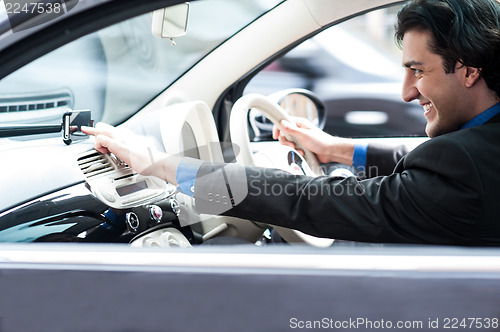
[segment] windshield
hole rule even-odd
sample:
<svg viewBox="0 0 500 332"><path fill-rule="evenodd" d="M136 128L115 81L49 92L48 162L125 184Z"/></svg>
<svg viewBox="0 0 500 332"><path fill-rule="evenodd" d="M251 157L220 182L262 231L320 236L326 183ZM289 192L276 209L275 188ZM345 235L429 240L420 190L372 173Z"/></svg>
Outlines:
<svg viewBox="0 0 500 332"><path fill-rule="evenodd" d="M0 81L0 124L5 125L30 124L60 124L62 115L67 108L76 109L90 109L94 120L117 124L131 116L167 87L201 58L260 14L274 6L281 1L229 0L204 0L191 3L189 14L187 35L173 40L154 37L151 31L152 15L148 13L111 26L76 40L46 55L14 72ZM4 6L0 0L0 7ZM5 6L0 11L5 11Z"/></svg>

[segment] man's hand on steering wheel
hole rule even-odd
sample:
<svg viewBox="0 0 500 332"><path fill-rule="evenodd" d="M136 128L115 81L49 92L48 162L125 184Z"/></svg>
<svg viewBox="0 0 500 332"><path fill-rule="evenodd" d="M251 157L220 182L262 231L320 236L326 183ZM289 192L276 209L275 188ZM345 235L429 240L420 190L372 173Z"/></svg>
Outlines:
<svg viewBox="0 0 500 332"><path fill-rule="evenodd" d="M280 123L281 130L275 125L273 128L273 138L279 140L281 144L296 148L294 143L286 139L285 135L293 136L300 141L303 147L307 148L317 156L318 161L322 163L337 162L348 165L352 165L352 158L354 150L354 144L349 139L333 136L323 131L314 125L308 119L297 117L292 117L294 123L283 119ZM297 151L303 155L302 149Z"/></svg>

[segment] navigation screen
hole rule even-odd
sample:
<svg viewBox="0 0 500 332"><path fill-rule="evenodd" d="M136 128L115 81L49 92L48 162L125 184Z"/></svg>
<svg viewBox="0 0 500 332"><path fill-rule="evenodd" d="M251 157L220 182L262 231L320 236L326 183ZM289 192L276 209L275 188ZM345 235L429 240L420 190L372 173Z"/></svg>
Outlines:
<svg viewBox="0 0 500 332"><path fill-rule="evenodd" d="M145 181L141 181L133 184L116 188L117 193L122 197L123 196L131 194L141 190L146 189L148 188L147 184Z"/></svg>

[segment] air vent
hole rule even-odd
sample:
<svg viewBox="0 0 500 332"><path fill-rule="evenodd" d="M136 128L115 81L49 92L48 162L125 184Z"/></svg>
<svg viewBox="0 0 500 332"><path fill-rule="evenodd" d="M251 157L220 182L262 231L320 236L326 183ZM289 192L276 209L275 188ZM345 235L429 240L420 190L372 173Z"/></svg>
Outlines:
<svg viewBox="0 0 500 332"><path fill-rule="evenodd" d="M0 113L24 112L31 111L37 111L61 108L64 109L73 107L73 98L72 94L66 91L59 91L50 93L38 95L26 95L18 96L0 97Z"/></svg>
<svg viewBox="0 0 500 332"><path fill-rule="evenodd" d="M85 180L94 196L108 206L118 209L122 209L150 204L175 193L175 187L167 189L167 183L157 178L145 176L141 176L133 171L129 166L112 154L102 154L95 150L90 150L78 156L77 162L86 179Z"/></svg>
<svg viewBox="0 0 500 332"><path fill-rule="evenodd" d="M114 168L110 160L100 153L96 151L93 151L88 154L79 158L78 159L78 164L80 168L86 177L89 178L105 173L112 172Z"/></svg>

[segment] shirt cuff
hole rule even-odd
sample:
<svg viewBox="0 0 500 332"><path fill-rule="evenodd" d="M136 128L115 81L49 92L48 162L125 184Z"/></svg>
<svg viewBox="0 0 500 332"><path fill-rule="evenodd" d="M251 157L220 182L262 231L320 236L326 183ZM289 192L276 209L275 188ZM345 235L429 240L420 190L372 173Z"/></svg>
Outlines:
<svg viewBox="0 0 500 332"><path fill-rule="evenodd" d="M183 158L180 163L177 169L176 176L176 180L178 184L178 189L180 192L192 197L193 197L194 193L194 186L196 179L197 174L199 169L203 163L203 161L191 158Z"/></svg>
<svg viewBox="0 0 500 332"><path fill-rule="evenodd" d="M356 144L354 148L354 151L352 163L353 167L357 169L362 169L366 168L366 161L368 144Z"/></svg>

